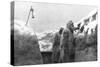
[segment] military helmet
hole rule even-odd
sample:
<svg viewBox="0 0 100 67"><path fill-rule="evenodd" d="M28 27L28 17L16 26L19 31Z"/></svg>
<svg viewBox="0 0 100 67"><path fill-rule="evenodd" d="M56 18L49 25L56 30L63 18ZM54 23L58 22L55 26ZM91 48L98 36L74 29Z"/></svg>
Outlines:
<svg viewBox="0 0 100 67"><path fill-rule="evenodd" d="M67 24L67 27L68 29L72 27L73 23L72 19L71 21L70 19Z"/></svg>

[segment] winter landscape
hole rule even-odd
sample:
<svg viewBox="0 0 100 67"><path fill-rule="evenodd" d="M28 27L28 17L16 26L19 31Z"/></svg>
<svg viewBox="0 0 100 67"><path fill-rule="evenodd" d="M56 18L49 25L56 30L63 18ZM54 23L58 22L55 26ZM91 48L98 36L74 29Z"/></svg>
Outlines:
<svg viewBox="0 0 100 67"><path fill-rule="evenodd" d="M14 19L11 20L11 42L14 42L11 46L13 45L14 53L13 58L12 60L14 61L12 65L18 65L16 66L23 65L30 65L43 64L62 63L73 62L92 61L96 61L97 59L97 25L98 27L97 20L97 14L98 16L97 8L93 6L72 5L54 4L39 3L23 2L14 2L15 6L14 7L15 10ZM73 41L74 47L74 61L71 61L68 59L66 62L65 58L68 58L67 55L66 50L64 50L65 49L69 49L65 48L64 47L64 49L62 47L59 46L55 48L54 43L58 40L55 40L55 36L59 31L61 27L65 30L66 30L66 24L67 24L69 20L71 20L73 21L73 25L74 27L78 27L78 30L73 31L73 32L72 36L74 37ZM55 61L53 54L58 58L60 59L56 61ZM62 40L64 39L63 35L64 37L63 31L61 37L62 37L63 39L59 42L65 42L63 41ZM65 52L60 52L63 50ZM66 45L70 42L65 41L68 43ZM70 52L69 54L73 52L69 51ZM56 50L58 50L58 54L57 52ZM58 48L60 47L60 49ZM70 38L70 35L69 36Z"/></svg>

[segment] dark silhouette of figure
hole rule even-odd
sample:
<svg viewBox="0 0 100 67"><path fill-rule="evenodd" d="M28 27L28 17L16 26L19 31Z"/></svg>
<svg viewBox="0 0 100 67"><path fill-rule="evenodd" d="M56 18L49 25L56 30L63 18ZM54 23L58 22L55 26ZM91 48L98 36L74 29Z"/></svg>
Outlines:
<svg viewBox="0 0 100 67"><path fill-rule="evenodd" d="M54 63L58 63L59 62L60 52L59 48L60 44L60 40L63 29L62 26L59 31L59 32L56 33L54 37L53 47L52 51L53 49L52 59L53 64Z"/></svg>

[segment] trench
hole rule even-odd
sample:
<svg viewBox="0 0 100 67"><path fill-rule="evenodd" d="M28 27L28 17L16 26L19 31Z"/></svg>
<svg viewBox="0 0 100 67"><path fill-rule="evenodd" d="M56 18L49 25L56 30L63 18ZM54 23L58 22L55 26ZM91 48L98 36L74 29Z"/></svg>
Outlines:
<svg viewBox="0 0 100 67"><path fill-rule="evenodd" d="M52 52L41 52L42 57L43 61L43 64L48 64L52 63Z"/></svg>

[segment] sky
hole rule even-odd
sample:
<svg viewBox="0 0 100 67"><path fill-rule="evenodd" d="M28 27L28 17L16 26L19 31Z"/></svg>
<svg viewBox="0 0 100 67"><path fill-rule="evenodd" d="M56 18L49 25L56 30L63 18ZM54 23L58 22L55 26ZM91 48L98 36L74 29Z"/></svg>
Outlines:
<svg viewBox="0 0 100 67"><path fill-rule="evenodd" d="M32 20L32 16L31 14L28 22L28 26L30 27L35 31L40 33L46 31L50 30L54 30L58 29L63 26L65 26L68 21L71 20L76 23L76 22L80 21L83 17L87 16L92 10L96 8L95 6L91 6L77 5L73 5L67 4L69 5L65 4L56 4L46 3L42 3L26 2L22 2L18 1L20 2L15 2L15 6L14 9L15 9L14 14L14 20L23 21L25 23L26 23L30 9L31 5L34 10L34 14L35 18L33 19Z"/></svg>

